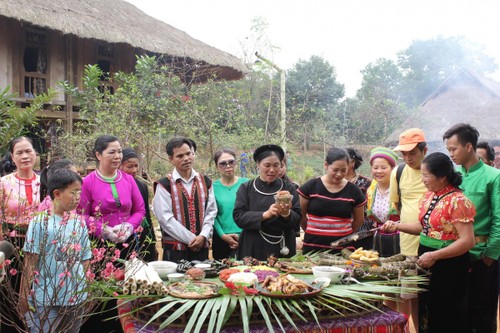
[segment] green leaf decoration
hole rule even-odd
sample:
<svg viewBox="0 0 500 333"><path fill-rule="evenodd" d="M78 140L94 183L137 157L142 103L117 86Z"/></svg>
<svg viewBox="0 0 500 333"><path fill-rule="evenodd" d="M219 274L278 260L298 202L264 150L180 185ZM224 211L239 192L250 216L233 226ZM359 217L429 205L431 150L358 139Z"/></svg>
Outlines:
<svg viewBox="0 0 500 333"><path fill-rule="evenodd" d="M249 318L247 308L247 303L244 297L237 297L238 301L241 308L241 313L243 328L244 333L249 333Z"/></svg>
<svg viewBox="0 0 500 333"><path fill-rule="evenodd" d="M214 304L216 301L216 299L210 299L208 300L207 300L206 304L197 321L196 326L193 332L196 333L200 332L202 328L204 321L205 323L206 318L210 312L213 308Z"/></svg>
<svg viewBox="0 0 500 333"><path fill-rule="evenodd" d="M202 318L199 316L191 316L184 330L185 333L189 333L192 332L192 329L195 324L196 323L200 321L203 323ZM204 300L199 300L196 305L193 313L197 314L200 313L203 308L206 305L207 301L206 299Z"/></svg>
<svg viewBox="0 0 500 333"><path fill-rule="evenodd" d="M216 321L218 317L217 314L220 308L221 308L223 304L224 303L220 302L220 299L216 299L214 300L219 300L219 302L215 302L212 309L210 318L207 331L209 332L213 332L215 327Z"/></svg>
<svg viewBox="0 0 500 333"><path fill-rule="evenodd" d="M257 297L253 297L253 298L259 309L265 321L267 327L270 333L274 333L274 330L269 316L262 301L262 297L260 296L255 296Z"/></svg>
<svg viewBox="0 0 500 333"><path fill-rule="evenodd" d="M188 300L178 309L163 322L160 326L160 330L164 329L166 327L177 319L183 314L198 303L198 301L196 300L190 300L192 299Z"/></svg>
<svg viewBox="0 0 500 333"><path fill-rule="evenodd" d="M290 316L289 315L287 311L283 305L283 301L279 299L273 304L279 309L281 313L296 330L298 331L298 329L297 327Z"/></svg>

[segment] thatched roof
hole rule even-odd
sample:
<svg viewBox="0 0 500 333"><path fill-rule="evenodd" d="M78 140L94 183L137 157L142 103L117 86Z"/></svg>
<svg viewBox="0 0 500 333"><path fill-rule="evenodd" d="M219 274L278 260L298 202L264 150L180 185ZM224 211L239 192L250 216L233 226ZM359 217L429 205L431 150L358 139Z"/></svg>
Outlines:
<svg viewBox="0 0 500 333"><path fill-rule="evenodd" d="M446 130L456 123L468 123L477 128L482 140L491 140L500 138L500 134L498 130L500 122L500 83L491 80L470 70L459 69L451 75L421 104L413 117L405 122L388 137L387 142L397 142L400 133L409 128L414 127L422 128L428 142L438 141L442 143L442 136Z"/></svg>
<svg viewBox="0 0 500 333"><path fill-rule="evenodd" d="M218 74L219 78L230 79L240 79L248 70L238 58L219 50L191 37L186 33L147 15L132 4L119 0L0 0L0 15L41 27L82 38L99 40L111 43L123 43L152 53L165 55L187 61L203 71Z"/></svg>

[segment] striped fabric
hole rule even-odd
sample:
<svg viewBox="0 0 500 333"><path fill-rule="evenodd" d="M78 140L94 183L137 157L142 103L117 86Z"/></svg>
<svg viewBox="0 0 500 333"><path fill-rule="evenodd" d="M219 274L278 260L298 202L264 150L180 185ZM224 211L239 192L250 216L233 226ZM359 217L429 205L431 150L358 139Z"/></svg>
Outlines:
<svg viewBox="0 0 500 333"><path fill-rule="evenodd" d="M307 214L307 232L311 234L323 236L344 236L348 235L352 233L352 218L342 218L330 216L318 216L311 214Z"/></svg>

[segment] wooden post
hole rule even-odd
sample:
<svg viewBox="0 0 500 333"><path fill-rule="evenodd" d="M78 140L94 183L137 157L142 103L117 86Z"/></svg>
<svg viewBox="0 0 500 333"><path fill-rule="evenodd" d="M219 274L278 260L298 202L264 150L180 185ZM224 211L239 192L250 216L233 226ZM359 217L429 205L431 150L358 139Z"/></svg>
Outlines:
<svg viewBox="0 0 500 333"><path fill-rule="evenodd" d="M73 67L73 47L72 43L73 37L70 35L65 35L65 54L66 52L65 61L65 72L66 80L71 84L75 84L74 80ZM69 134L73 134L73 105L72 96L65 93L66 110L65 129Z"/></svg>

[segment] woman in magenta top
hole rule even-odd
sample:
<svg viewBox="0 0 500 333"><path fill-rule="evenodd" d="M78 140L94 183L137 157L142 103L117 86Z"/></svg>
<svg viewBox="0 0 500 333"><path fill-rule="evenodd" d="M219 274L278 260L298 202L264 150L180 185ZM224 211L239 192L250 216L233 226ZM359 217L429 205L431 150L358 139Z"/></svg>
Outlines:
<svg viewBox="0 0 500 333"><path fill-rule="evenodd" d="M113 252L117 249L120 250L120 259L127 259L132 252L136 250L135 231L140 225L145 215L144 201L133 177L119 170L122 159L122 149L117 137L104 135L97 138L95 142L94 151L97 161L97 169L83 179L81 196L79 205L77 209L85 218L90 234L96 238L107 241L101 245ZM105 303L103 312L94 313L82 327L81 332L122 332L119 320L110 320L117 317L116 300ZM116 261L114 265L121 265Z"/></svg>
<svg viewBox="0 0 500 333"><path fill-rule="evenodd" d="M79 208L81 214L85 217L90 233L97 237L117 243L128 242L136 229L139 227L145 215L144 201L133 177L119 170L122 158L122 149L117 138L113 136L104 135L97 138L95 143L94 152L98 162L98 168L83 179Z"/></svg>

